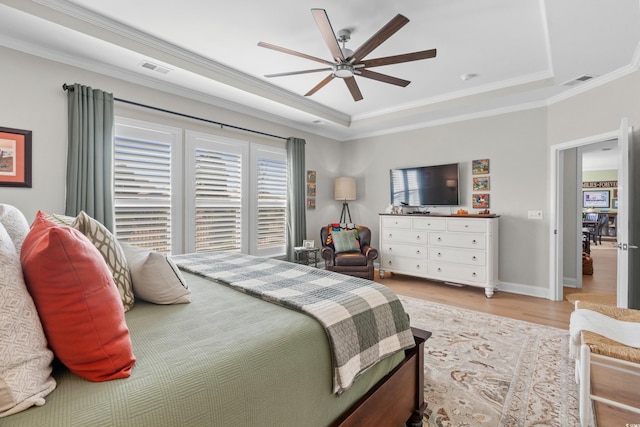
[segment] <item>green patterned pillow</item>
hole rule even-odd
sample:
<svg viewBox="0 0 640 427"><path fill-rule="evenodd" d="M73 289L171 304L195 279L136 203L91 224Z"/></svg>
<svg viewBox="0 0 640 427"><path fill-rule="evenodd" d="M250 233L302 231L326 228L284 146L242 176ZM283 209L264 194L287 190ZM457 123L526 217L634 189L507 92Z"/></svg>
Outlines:
<svg viewBox="0 0 640 427"><path fill-rule="evenodd" d="M125 312L134 307L134 297L129 267L124 253L120 245L113 234L99 222L88 215L82 210L74 221L72 227L78 230L88 238L98 250L105 260L113 276L114 281L121 297Z"/></svg>
<svg viewBox="0 0 640 427"><path fill-rule="evenodd" d="M333 241L335 249L335 253L350 252L358 251L360 250L358 242L356 238L357 230L350 230L346 231L333 231Z"/></svg>

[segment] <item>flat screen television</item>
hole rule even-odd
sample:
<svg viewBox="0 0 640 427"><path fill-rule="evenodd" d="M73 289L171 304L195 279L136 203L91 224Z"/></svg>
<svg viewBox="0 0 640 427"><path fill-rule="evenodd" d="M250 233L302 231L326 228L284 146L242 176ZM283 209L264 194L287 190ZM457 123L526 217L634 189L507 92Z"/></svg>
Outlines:
<svg viewBox="0 0 640 427"><path fill-rule="evenodd" d="M390 169L390 197L392 206L409 206L413 207L426 206L459 206L459 180L458 163L441 165L394 169Z"/></svg>
<svg viewBox="0 0 640 427"><path fill-rule="evenodd" d="M610 204L609 199L610 194L609 190L600 190L596 191L583 191L583 208L609 208Z"/></svg>

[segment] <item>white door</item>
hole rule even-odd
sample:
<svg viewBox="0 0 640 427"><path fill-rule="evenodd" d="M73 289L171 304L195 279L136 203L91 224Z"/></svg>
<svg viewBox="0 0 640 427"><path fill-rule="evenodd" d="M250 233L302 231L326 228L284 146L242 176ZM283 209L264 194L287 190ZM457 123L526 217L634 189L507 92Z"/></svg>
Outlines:
<svg viewBox="0 0 640 427"><path fill-rule="evenodd" d="M633 255L629 252L637 249L637 242L632 243L630 240L633 235L632 224L630 219L634 217L633 211L633 193L630 188L631 181L630 178L630 157L632 156L630 134L631 132L628 126L628 121L625 117L621 122L618 139L619 154L618 185L618 209L616 229L617 233L617 303L618 307L628 308L629 300L629 284L633 282L631 264L630 259Z"/></svg>

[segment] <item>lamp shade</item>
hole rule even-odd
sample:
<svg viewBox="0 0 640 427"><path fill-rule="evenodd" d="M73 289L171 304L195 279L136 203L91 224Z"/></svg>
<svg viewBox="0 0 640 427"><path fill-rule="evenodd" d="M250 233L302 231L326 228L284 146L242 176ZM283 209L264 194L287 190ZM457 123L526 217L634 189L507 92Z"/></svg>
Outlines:
<svg viewBox="0 0 640 427"><path fill-rule="evenodd" d="M355 178L351 177L339 177L335 179L334 194L336 200L356 200L356 185Z"/></svg>

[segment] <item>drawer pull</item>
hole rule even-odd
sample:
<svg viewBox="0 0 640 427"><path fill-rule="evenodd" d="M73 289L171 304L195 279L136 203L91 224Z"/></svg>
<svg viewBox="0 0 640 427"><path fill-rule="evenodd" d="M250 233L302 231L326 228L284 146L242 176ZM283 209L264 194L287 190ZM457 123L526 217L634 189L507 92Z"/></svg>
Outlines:
<svg viewBox="0 0 640 427"><path fill-rule="evenodd" d="M439 257L442 257L442 254L440 252L436 255Z"/></svg>
<svg viewBox="0 0 640 427"><path fill-rule="evenodd" d="M420 235L417 235L416 238L416 240L420 240L421 236L420 238Z"/></svg>
<svg viewBox="0 0 640 427"><path fill-rule="evenodd" d="M476 261L477 259L476 255L475 257L474 255L472 258L473 261Z"/></svg>
<svg viewBox="0 0 640 427"><path fill-rule="evenodd" d="M388 251L391 252L392 252L392 247L389 247Z"/></svg>
<svg viewBox="0 0 640 427"><path fill-rule="evenodd" d="M442 240L441 236L440 238L439 236L437 239L438 242L441 242Z"/></svg>
<svg viewBox="0 0 640 427"><path fill-rule="evenodd" d="M388 262L388 265L392 265L392 261L390 259Z"/></svg>
<svg viewBox="0 0 640 427"><path fill-rule="evenodd" d="M439 266L437 269L438 272L441 272L442 270Z"/></svg>
<svg viewBox="0 0 640 427"><path fill-rule="evenodd" d="M416 255L420 255L421 254L420 250L416 250Z"/></svg>
<svg viewBox="0 0 640 427"><path fill-rule="evenodd" d="M477 275L474 271L472 274L472 278L473 276L474 278L478 276Z"/></svg>
<svg viewBox="0 0 640 427"><path fill-rule="evenodd" d="M420 265L418 265L420 264L416 265L416 269L419 270L420 270Z"/></svg>
<svg viewBox="0 0 640 427"><path fill-rule="evenodd" d="M475 244L473 245L477 244L477 240L473 239L475 240L472 240L472 244Z"/></svg>
<svg viewBox="0 0 640 427"><path fill-rule="evenodd" d="M392 233L389 233L389 238L392 238Z"/></svg>
<svg viewBox="0 0 640 427"><path fill-rule="evenodd" d="M465 224L464 227L467 228L470 226L467 224Z"/></svg>

